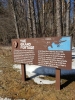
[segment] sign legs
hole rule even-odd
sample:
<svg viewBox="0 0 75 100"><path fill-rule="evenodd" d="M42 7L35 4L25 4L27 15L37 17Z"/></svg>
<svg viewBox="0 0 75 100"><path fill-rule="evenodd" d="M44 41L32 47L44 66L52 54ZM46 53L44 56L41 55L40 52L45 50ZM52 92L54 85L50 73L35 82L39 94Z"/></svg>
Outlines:
<svg viewBox="0 0 75 100"><path fill-rule="evenodd" d="M57 69L56 67L56 89L59 90L60 90L60 84L61 86L60 81L60 77L61 69Z"/></svg>
<svg viewBox="0 0 75 100"><path fill-rule="evenodd" d="M60 81L60 77L61 69L56 68L56 89L58 90L62 89L59 87L61 86ZM25 64L21 64L22 77L22 81L26 81L26 65Z"/></svg>
<svg viewBox="0 0 75 100"><path fill-rule="evenodd" d="M21 64L21 68L22 74L22 81L26 81L26 65L25 64Z"/></svg>

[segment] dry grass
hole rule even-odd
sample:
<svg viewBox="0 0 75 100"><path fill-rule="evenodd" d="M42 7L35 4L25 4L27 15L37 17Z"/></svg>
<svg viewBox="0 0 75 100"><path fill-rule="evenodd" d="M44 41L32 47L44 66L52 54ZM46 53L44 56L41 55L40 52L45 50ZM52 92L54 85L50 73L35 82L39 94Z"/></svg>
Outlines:
<svg viewBox="0 0 75 100"><path fill-rule="evenodd" d="M12 68L13 64L11 53L11 50L8 50L7 48L7 50L3 48L2 50L0 47L0 71L1 69L0 74L0 95L1 97L5 97L12 98L12 100L15 99L20 99L25 98L27 100L75 100L75 76L64 76L60 79L62 79L61 86L61 90L56 90L55 88L55 84L51 85L39 85L33 82L33 80L29 80L25 82L22 82L20 73L16 71L18 70ZM55 77L47 76L46 75L45 79L55 80Z"/></svg>

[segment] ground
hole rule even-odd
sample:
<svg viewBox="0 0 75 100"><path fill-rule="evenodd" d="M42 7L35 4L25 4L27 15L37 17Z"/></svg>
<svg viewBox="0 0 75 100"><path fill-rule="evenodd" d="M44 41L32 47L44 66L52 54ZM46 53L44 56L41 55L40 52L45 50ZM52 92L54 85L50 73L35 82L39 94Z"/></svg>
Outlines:
<svg viewBox="0 0 75 100"><path fill-rule="evenodd" d="M13 62L12 55L11 51L12 53L11 47L0 47L0 97L6 98L4 97L11 98L11 100L15 100L13 99L17 100L21 99L30 100L75 100L75 75L70 75L61 77L61 90L56 90L55 85L56 84L48 85L43 85L45 84L39 85L35 83L34 82L32 79L29 79L25 82L22 81L22 78L20 72L17 71L17 69L13 69L13 64L14 64ZM55 80L55 77L50 76L46 76L45 79Z"/></svg>

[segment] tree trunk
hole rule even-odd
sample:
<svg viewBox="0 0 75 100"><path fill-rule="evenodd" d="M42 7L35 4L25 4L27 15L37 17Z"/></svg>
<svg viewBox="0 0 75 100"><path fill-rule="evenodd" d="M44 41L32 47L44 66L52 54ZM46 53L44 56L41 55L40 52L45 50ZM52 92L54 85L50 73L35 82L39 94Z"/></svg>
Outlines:
<svg viewBox="0 0 75 100"><path fill-rule="evenodd" d="M75 46L75 0L74 1L74 19L73 24L74 30L72 35L73 41L73 46Z"/></svg>
<svg viewBox="0 0 75 100"><path fill-rule="evenodd" d="M30 8L30 0L27 0L27 21L28 25L29 37L32 37L32 30L31 21Z"/></svg>
<svg viewBox="0 0 75 100"><path fill-rule="evenodd" d="M37 6L37 17L36 21L37 25L36 24L37 28L37 37L41 37L42 35L41 23L40 16L40 11L39 2L41 1L37 0L36 0Z"/></svg>
<svg viewBox="0 0 75 100"><path fill-rule="evenodd" d="M21 17L19 20L21 24L20 29L21 36L22 38L26 37L27 28L26 30L27 25L26 14L25 8L26 6L25 0L20 0L20 2L21 14L20 13Z"/></svg>
<svg viewBox="0 0 75 100"><path fill-rule="evenodd" d="M45 0L42 0L42 35L44 38L45 34Z"/></svg>
<svg viewBox="0 0 75 100"><path fill-rule="evenodd" d="M62 26L63 36L67 35L66 34L66 29L65 25L66 19L66 1L64 0L62 0Z"/></svg>
<svg viewBox="0 0 75 100"><path fill-rule="evenodd" d="M11 0L11 5L12 3L11 8L12 6L12 11L14 19L14 22L16 33L17 38L19 38L19 34L17 24L16 17L15 13L14 8L13 0Z"/></svg>
<svg viewBox="0 0 75 100"><path fill-rule="evenodd" d="M67 6L66 19L66 36L68 36L70 31L70 0L67 0Z"/></svg>
<svg viewBox="0 0 75 100"><path fill-rule="evenodd" d="M52 2L52 29L51 33L52 31L52 36L54 36L54 14L55 16L54 7L54 0Z"/></svg>
<svg viewBox="0 0 75 100"><path fill-rule="evenodd" d="M31 17L32 29L32 34L33 32L32 36L33 35L32 37L36 37L36 30L35 19L34 6L34 0L30 0L30 5L31 13Z"/></svg>
<svg viewBox="0 0 75 100"><path fill-rule="evenodd" d="M61 36L62 35L61 22L61 7L60 3L61 5L60 0L56 0L56 22L57 32L57 36Z"/></svg>

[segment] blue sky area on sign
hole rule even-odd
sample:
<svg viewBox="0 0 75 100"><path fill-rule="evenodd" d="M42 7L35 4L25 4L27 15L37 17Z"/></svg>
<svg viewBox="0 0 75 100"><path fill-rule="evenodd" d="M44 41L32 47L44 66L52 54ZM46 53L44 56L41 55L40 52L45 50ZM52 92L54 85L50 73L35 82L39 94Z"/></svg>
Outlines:
<svg viewBox="0 0 75 100"><path fill-rule="evenodd" d="M70 51L71 49L71 37L62 37L59 41L59 43L57 44L53 42L51 46L48 46L48 50L57 50Z"/></svg>

